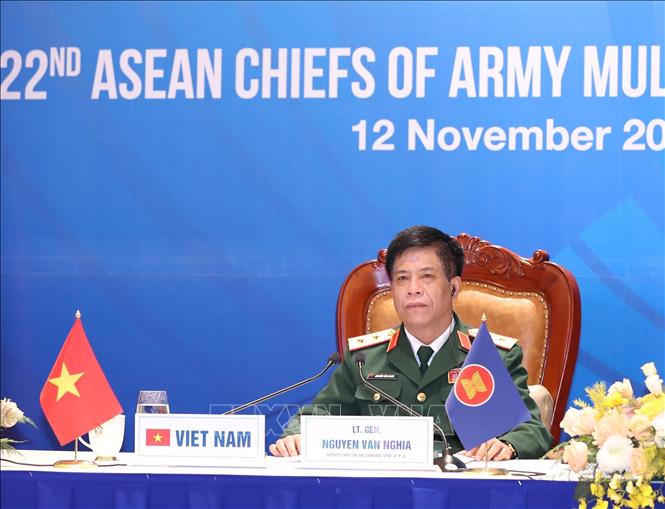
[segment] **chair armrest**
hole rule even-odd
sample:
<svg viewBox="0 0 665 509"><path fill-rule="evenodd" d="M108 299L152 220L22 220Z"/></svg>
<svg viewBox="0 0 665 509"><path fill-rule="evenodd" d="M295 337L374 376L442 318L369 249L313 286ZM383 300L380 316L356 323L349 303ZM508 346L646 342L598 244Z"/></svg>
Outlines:
<svg viewBox="0 0 665 509"><path fill-rule="evenodd" d="M530 395L537 405L540 411L543 424L550 430L552 426L553 412L553 398L547 389L542 385L536 384L538 385L529 385L528 387Z"/></svg>

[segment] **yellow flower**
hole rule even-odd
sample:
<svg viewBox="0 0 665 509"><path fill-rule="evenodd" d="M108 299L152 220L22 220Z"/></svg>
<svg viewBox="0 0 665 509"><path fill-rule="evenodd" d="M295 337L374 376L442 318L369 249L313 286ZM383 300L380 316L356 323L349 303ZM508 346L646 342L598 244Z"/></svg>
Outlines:
<svg viewBox="0 0 665 509"><path fill-rule="evenodd" d="M603 406L609 409L618 407L626 404L629 401L621 393L617 392L613 392L605 397L603 401Z"/></svg>
<svg viewBox="0 0 665 509"><path fill-rule="evenodd" d="M609 486L611 489L616 490L621 486L622 477L620 474L616 473L612 476L611 482L610 480Z"/></svg>
<svg viewBox="0 0 665 509"><path fill-rule="evenodd" d="M647 498L652 498L654 494L653 490L649 482L645 483L643 482L638 485L639 491L640 491L640 495Z"/></svg>
<svg viewBox="0 0 665 509"><path fill-rule="evenodd" d="M635 412L646 416L651 419L655 418L656 416L665 411L665 395L655 396L649 395L641 398L642 406Z"/></svg>
<svg viewBox="0 0 665 509"><path fill-rule="evenodd" d="M584 389L595 408L601 408L604 398L605 398L606 386L604 382L596 382L592 387Z"/></svg>
<svg viewBox="0 0 665 509"><path fill-rule="evenodd" d="M644 498L644 497L637 493L631 495L629 507L634 507L638 508L647 507L654 507L652 501Z"/></svg>
<svg viewBox="0 0 665 509"><path fill-rule="evenodd" d="M578 509L586 509L587 507L587 503L586 499L582 498L577 501L579 502Z"/></svg>
<svg viewBox="0 0 665 509"><path fill-rule="evenodd" d="M598 499L594 507L597 509L607 509L608 507L608 503L606 500L602 499Z"/></svg>
<svg viewBox="0 0 665 509"><path fill-rule="evenodd" d="M588 403L587 403L583 400L579 398L577 398L573 401L573 405L581 409L590 407L589 406Z"/></svg>
<svg viewBox="0 0 665 509"><path fill-rule="evenodd" d="M627 500L624 500L624 504L631 509L640 509L641 505L639 501L635 500L632 497Z"/></svg>
<svg viewBox="0 0 665 509"><path fill-rule="evenodd" d="M607 494L607 498L613 502L615 504L620 506L621 498L622 500L622 495L620 494L616 491L609 489L608 488Z"/></svg>
<svg viewBox="0 0 665 509"><path fill-rule="evenodd" d="M603 498L605 494L605 490L603 486L599 483L595 482L590 485L590 490L593 496L597 498Z"/></svg>

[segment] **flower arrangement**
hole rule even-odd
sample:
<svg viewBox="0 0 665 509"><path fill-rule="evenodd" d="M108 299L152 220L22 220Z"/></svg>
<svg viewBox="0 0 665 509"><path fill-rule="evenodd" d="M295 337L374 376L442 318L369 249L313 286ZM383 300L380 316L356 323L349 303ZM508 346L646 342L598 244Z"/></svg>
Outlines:
<svg viewBox="0 0 665 509"><path fill-rule="evenodd" d="M654 491L651 482L665 477L665 395L663 391L663 380L659 377L654 363L647 363L641 368L646 378L645 383L649 393L637 398L628 379L613 384L607 389L604 382L597 383L585 390L591 404L579 399L575 400L573 408L568 409L561 424L562 429L571 436L570 440L559 445L553 451L563 451L563 460L575 472L580 473L582 480L588 474L588 480L581 483L576 494L580 509L585 509L588 502L595 502L594 508L606 509L610 501L615 508L626 507L636 509L649 507L653 508L655 501L664 502L663 487Z"/></svg>
<svg viewBox="0 0 665 509"><path fill-rule="evenodd" d="M0 402L0 431L12 427L18 423L27 423L35 427L35 423L20 410L16 403L7 398L3 398ZM0 450L8 452L10 454L15 452L16 450L12 444L22 442L9 438L0 438Z"/></svg>

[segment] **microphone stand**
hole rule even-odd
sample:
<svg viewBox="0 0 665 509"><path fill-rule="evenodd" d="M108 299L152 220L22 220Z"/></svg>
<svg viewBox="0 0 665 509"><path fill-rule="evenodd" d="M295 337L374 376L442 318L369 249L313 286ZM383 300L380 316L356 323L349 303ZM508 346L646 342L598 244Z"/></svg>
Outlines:
<svg viewBox="0 0 665 509"><path fill-rule="evenodd" d="M443 438L444 449L442 457L434 458L433 464L439 466L443 473L453 472L461 470L466 470L466 466L464 462L452 454L452 450L442 429L439 425L433 422L433 428ZM364 385L380 394L397 407L412 416L417 417L424 417L412 409L407 405L401 402L369 382L363 375L362 368L365 362L363 353L356 355L355 359L361 380Z"/></svg>
<svg viewBox="0 0 665 509"><path fill-rule="evenodd" d="M278 390L267 395L261 397L225 412L221 415L233 415L249 407L260 403L274 397L311 382L321 377L329 368L338 363L339 363L340 359L339 353L335 352L329 357L326 365L320 372L313 376L284 388Z"/></svg>

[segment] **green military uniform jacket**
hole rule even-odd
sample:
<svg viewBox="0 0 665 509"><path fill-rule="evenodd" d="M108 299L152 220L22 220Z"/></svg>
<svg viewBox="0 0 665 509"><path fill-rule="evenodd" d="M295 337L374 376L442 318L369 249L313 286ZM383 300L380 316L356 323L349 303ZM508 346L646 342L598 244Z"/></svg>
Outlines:
<svg viewBox="0 0 665 509"><path fill-rule="evenodd" d="M446 413L444 404L453 386L454 370L449 377L449 372L461 367L469 350L461 345L458 331L465 333L467 329L455 315L455 328L442 348L436 353L423 376L421 372L402 324L396 346L389 351L386 342L346 353L342 363L332 375L326 387L319 392L312 404L305 407L300 414L363 415L406 415L378 394L362 384L354 358L359 350L365 355L364 376L369 377L371 383L421 414L434 417L434 421L441 426L454 452L462 450L461 442L452 429ZM552 437L541 421L539 409L529 394L527 383L527 371L522 365L522 349L517 344L509 349L498 349L517 388L531 415L531 419L497 438L510 443L514 448L519 458L538 458L546 452L551 444ZM299 415L287 425L284 435L300 433Z"/></svg>

